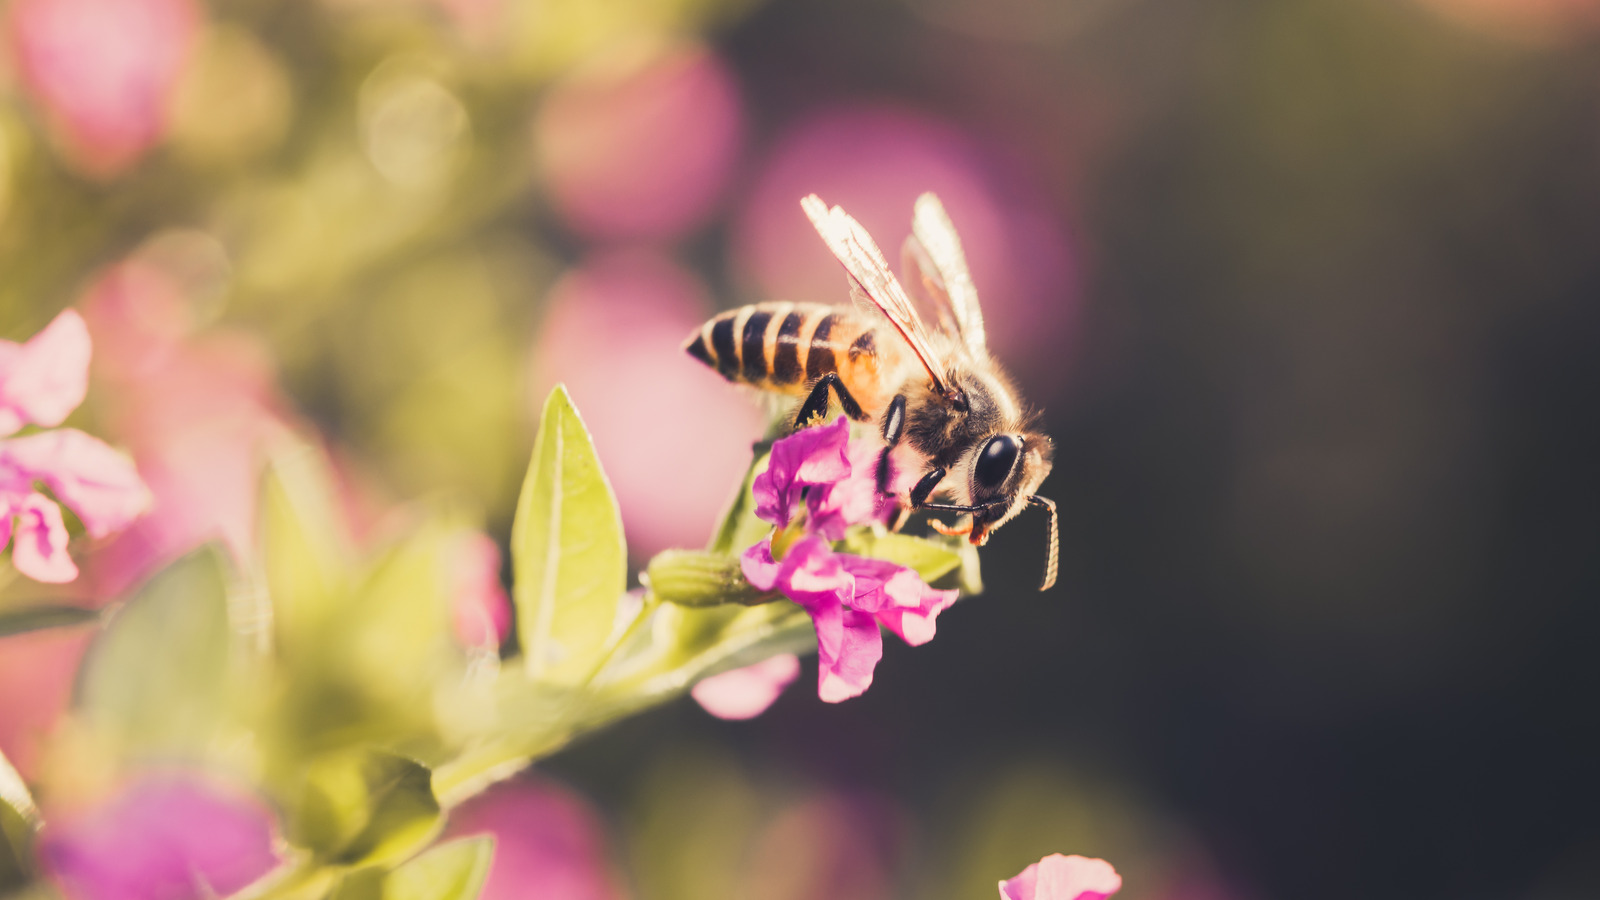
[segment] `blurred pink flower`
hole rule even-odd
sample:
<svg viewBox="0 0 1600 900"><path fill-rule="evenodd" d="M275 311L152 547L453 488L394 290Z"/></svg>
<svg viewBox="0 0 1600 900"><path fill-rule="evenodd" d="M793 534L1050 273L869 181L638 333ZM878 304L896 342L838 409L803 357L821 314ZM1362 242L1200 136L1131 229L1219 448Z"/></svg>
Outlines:
<svg viewBox="0 0 1600 900"><path fill-rule="evenodd" d="M734 75L709 49L693 44L665 48L628 44L603 55L554 86L536 118L534 140L555 209L572 229L589 237L669 239L682 234L708 219L732 174L741 143L742 115Z"/></svg>
<svg viewBox="0 0 1600 900"><path fill-rule="evenodd" d="M888 900L896 895L894 876L904 844L903 814L887 800L875 796L828 793L811 797L789 808L761 830L753 848L737 896L758 897L768 900Z"/></svg>
<svg viewBox="0 0 1600 900"><path fill-rule="evenodd" d="M735 261L761 298L849 305L849 294L842 271L797 208L800 197L815 192L842 206L871 232L893 262L910 227L914 199L927 190L939 194L958 231L983 304L990 347L1035 400L1060 383L1063 359L1068 359L1079 312L1076 263L1066 228L1018 166L997 164L986 147L947 121L898 107L873 105L833 108L806 118L778 137L731 229Z"/></svg>
<svg viewBox="0 0 1600 900"><path fill-rule="evenodd" d="M484 533L472 532L461 537L456 543L451 561L451 579L450 593L455 632L458 640L466 647L497 648L504 639L511 623L510 601L500 580L501 555L497 544Z"/></svg>
<svg viewBox="0 0 1600 900"><path fill-rule="evenodd" d="M206 900L231 895L269 873L280 863L274 847L272 815L257 798L220 786L197 774L176 772L146 776L121 790L101 806L75 816L52 816L40 839L37 853L47 873L71 900Z"/></svg>
<svg viewBox="0 0 1600 900"><path fill-rule="evenodd" d="M130 461L97 439L74 429L60 429L0 440L0 550L14 539L12 562L19 572L38 581L57 583L72 581L79 571L66 550L69 537L59 505L35 489L40 482L77 514L91 537L100 538L126 526L149 506L149 494ZM77 311L67 310L25 345L0 340L0 435L7 435L26 424L58 425L85 397L91 348L89 333Z"/></svg>
<svg viewBox="0 0 1600 900"><path fill-rule="evenodd" d="M195 336L189 298L177 281L153 263L137 260L112 267L90 288L82 304L98 348L95 363L97 394L109 432L129 447L155 498L150 513L94 555L91 568L97 597L115 597L146 574L205 541L220 538L240 561L253 558L257 489L267 447L290 436L286 405L278 394L270 358L258 340L242 333L214 330Z"/></svg>
<svg viewBox="0 0 1600 900"><path fill-rule="evenodd" d="M36 774L43 741L68 705L75 673L94 631L90 626L66 629L54 629L0 638L0 748L27 780Z"/></svg>
<svg viewBox="0 0 1600 900"><path fill-rule="evenodd" d="M754 718L766 710L799 675L799 658L792 654L779 654L756 664L718 674L702 680L691 689L691 695L707 712L721 719L740 720Z"/></svg>
<svg viewBox="0 0 1600 900"><path fill-rule="evenodd" d="M484 834L494 835L496 845L492 867L480 900L519 900L536 897L542 900L619 900L623 895L607 868L604 834L597 815L581 797L548 781L526 779L499 785L470 800L452 813L446 836L453 838Z"/></svg>
<svg viewBox="0 0 1600 900"><path fill-rule="evenodd" d="M999 883L1000 900L1103 900L1121 889L1122 880L1111 865L1103 860L1078 856L1067 856L1057 853L1042 858L1039 862L1030 865L1013 878Z"/></svg>
<svg viewBox="0 0 1600 900"><path fill-rule="evenodd" d="M666 257L649 251L615 251L595 257L563 276L548 293L548 310L532 359L533 397L542 398L556 381L564 382L593 436L597 452L618 496L631 555L642 560L667 547L699 545L707 539L749 462L749 444L761 435L763 419L753 400L680 352L681 337L711 314L703 288L693 276Z"/></svg>
<svg viewBox="0 0 1600 900"><path fill-rule="evenodd" d="M9 13L9 31L21 78L45 112L75 163L90 174L107 178L128 168L162 137L167 123L166 103L189 58L201 16L194 0L16 0Z"/></svg>

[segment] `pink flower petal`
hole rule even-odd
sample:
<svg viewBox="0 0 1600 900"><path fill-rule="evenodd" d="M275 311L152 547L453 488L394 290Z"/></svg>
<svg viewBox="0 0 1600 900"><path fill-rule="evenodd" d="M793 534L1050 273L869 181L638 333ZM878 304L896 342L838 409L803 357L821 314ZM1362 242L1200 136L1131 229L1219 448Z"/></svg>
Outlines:
<svg viewBox="0 0 1600 900"><path fill-rule="evenodd" d="M854 578L844 568L839 554L835 554L826 541L815 535L808 535L795 542L789 549L782 562L777 580L777 588L795 602L808 610L823 606L838 605L846 601L855 592Z"/></svg>
<svg viewBox="0 0 1600 900"><path fill-rule="evenodd" d="M467 802L451 814L447 838L492 834L497 842L491 869L480 900L520 900L524 898L549 898L553 900L620 900L624 895L608 871L604 834L599 816L581 796L548 781L526 779L497 786Z"/></svg>
<svg viewBox="0 0 1600 900"><path fill-rule="evenodd" d="M501 555L495 541L480 532L473 532L459 540L450 563L452 613L457 639L466 647L498 647L505 637L511 622L510 603L500 579Z"/></svg>
<svg viewBox="0 0 1600 900"><path fill-rule="evenodd" d="M33 493L26 496L13 510L17 521L14 535L13 564L20 573L37 581L49 583L61 583L73 581L78 576L78 569L67 552L68 536L59 507L41 494Z"/></svg>
<svg viewBox="0 0 1600 900"><path fill-rule="evenodd" d="M77 514L92 537L99 538L123 528L149 508L150 495L131 460L96 438L74 429L59 429L0 442L0 478L13 483L42 480L57 497Z"/></svg>
<svg viewBox="0 0 1600 900"><path fill-rule="evenodd" d="M231 895L269 873L280 863L274 849L271 813L256 798L229 790L193 774L181 772L147 777L122 791L105 804L78 818L53 819L42 835L38 854L48 873L73 900L197 900Z"/></svg>
<svg viewBox="0 0 1600 900"><path fill-rule="evenodd" d="M1058 853L1052 854L1029 866L1012 879L1000 882L999 887L1001 900L1104 900L1122 887L1122 880L1111 865L1103 860L1073 855L1068 857Z"/></svg>
<svg viewBox="0 0 1600 900"><path fill-rule="evenodd" d="M823 616L814 619L818 634L819 656L819 696L824 702L835 703L860 695L871 685L875 668L882 655L882 638L877 622L871 615L854 610L843 610L835 626L831 610L825 627ZM827 641L828 651L824 652L823 631L826 626L831 631L837 627L837 636Z"/></svg>
<svg viewBox="0 0 1600 900"><path fill-rule="evenodd" d="M874 437L849 440L846 452L849 468L849 474L821 488L807 492L807 503L812 527L832 540L841 540L849 526L886 521L896 505L892 497L879 492L877 482L877 465L885 445Z"/></svg>
<svg viewBox="0 0 1600 900"><path fill-rule="evenodd" d="M552 85L534 123L534 140L553 206L567 224L585 236L609 239L670 239L707 220L735 169L742 135L742 115L736 82L730 68L704 47L693 45L670 47L645 56L638 45L621 42L614 52L604 52Z"/></svg>
<svg viewBox="0 0 1600 900"><path fill-rule="evenodd" d="M51 323L22 345L0 341L0 436L11 434L27 423L51 427L60 424L83 400L86 394L91 345L88 330L81 316L74 310L68 309L59 314Z"/></svg>
<svg viewBox="0 0 1600 900"><path fill-rule="evenodd" d="M887 561L840 554L841 563L856 579L856 590L849 606L873 614L878 621L911 645L918 646L931 640L935 635L935 621L939 613L954 603L958 595L956 590L936 590L927 585L914 570Z"/></svg>
<svg viewBox="0 0 1600 900"><path fill-rule="evenodd" d="M697 683L691 691L691 695L706 711L719 718L733 720L753 718L766 710L799 674L799 660L794 654L781 654L758 663L712 676Z"/></svg>
<svg viewBox="0 0 1600 900"><path fill-rule="evenodd" d="M840 417L830 424L804 429L777 441L773 446L767 470L756 477L752 484L752 493L757 502L756 516L781 527L787 525L794 513L803 488L829 485L851 475L851 465L846 453L849 437L847 419Z"/></svg>
<svg viewBox="0 0 1600 900"><path fill-rule="evenodd" d="M772 557L770 538L766 538L748 548L741 556L741 569L747 581L753 586L762 591L774 590L782 565Z"/></svg>

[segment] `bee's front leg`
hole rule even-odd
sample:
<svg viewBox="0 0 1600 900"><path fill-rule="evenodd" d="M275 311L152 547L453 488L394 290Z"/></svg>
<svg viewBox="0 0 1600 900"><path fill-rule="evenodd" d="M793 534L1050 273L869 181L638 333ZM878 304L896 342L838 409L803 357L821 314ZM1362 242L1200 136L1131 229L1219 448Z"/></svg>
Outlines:
<svg viewBox="0 0 1600 900"><path fill-rule="evenodd" d="M926 506L928 498L947 474L947 470L943 467L936 467L923 476L911 490L909 497L912 508L920 508Z"/></svg>

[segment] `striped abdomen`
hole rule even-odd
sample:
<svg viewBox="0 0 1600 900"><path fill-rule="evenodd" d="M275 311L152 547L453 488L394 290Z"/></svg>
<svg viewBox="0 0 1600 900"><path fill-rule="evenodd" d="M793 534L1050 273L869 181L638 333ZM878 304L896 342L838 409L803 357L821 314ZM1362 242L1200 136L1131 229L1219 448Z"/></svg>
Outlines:
<svg viewBox="0 0 1600 900"><path fill-rule="evenodd" d="M894 368L897 358L885 359L877 337L876 322L852 309L814 304L759 303L724 312L712 318L685 342L686 351L733 382L790 395L804 396L819 377L836 371L863 408L874 417L887 403L889 390L880 385L880 375Z"/></svg>

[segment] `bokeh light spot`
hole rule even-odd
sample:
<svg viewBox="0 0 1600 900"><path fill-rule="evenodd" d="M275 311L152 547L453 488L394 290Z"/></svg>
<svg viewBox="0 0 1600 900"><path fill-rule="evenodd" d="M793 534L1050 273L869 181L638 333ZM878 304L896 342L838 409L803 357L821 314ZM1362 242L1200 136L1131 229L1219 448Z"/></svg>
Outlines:
<svg viewBox="0 0 1600 900"><path fill-rule="evenodd" d="M172 109L172 140L178 151L200 163L221 163L244 159L275 146L285 132L291 114L292 98L287 76L276 57L247 31L232 27L209 28L201 40L194 59L177 88Z"/></svg>
<svg viewBox="0 0 1600 900"><path fill-rule="evenodd" d="M364 152L378 172L395 185L408 188L433 187L448 177L470 144L470 119L460 99L436 79L429 76L415 59L403 58L386 61L370 75L360 90L360 122Z"/></svg>
<svg viewBox="0 0 1600 900"><path fill-rule="evenodd" d="M700 45L668 46L627 44L586 64L554 86L535 122L534 142L553 203L567 225L586 236L605 238L667 238L677 236L705 221L719 199L737 160L742 129L740 101L733 76L720 60Z"/></svg>

